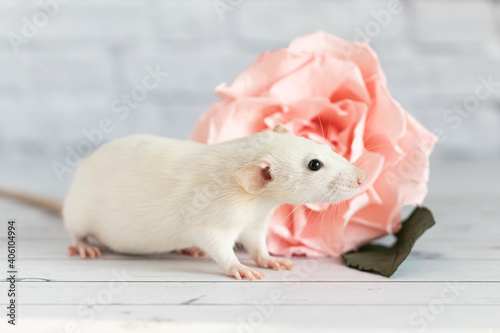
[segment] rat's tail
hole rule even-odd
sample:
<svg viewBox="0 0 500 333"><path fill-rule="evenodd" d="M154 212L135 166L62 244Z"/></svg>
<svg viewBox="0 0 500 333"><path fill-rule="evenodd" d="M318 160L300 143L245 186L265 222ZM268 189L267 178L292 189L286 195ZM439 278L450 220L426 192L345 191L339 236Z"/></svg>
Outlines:
<svg viewBox="0 0 500 333"><path fill-rule="evenodd" d="M0 189L0 196L5 198L14 200L33 206L39 207L44 209L53 214L60 216L62 213L62 203L54 200L36 196L28 194Z"/></svg>

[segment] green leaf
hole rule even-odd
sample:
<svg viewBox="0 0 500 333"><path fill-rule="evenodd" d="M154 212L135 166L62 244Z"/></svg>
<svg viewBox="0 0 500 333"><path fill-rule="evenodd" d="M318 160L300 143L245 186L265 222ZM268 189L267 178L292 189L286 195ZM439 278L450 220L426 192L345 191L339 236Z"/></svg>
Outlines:
<svg viewBox="0 0 500 333"><path fill-rule="evenodd" d="M407 257L410 253L417 239L427 230L432 227L435 223L434 219L430 210L424 207L418 207L413 212L410 217L403 222L401 230L396 234L397 242L391 247L387 247L380 245L374 245L370 244L361 248L357 251L344 254L341 256L346 262L349 267L355 268L360 270L379 274L386 277L392 276L401 264Z"/></svg>

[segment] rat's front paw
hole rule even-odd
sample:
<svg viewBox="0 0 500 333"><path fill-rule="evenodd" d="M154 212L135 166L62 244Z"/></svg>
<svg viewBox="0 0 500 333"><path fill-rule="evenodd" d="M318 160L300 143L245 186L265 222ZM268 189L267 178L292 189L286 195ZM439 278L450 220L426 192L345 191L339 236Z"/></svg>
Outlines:
<svg viewBox="0 0 500 333"><path fill-rule="evenodd" d="M230 276L234 277L238 280L241 280L242 277L246 277L250 280L261 279L266 276L263 273L259 272L241 264L240 264L230 267L226 272L226 274Z"/></svg>
<svg viewBox="0 0 500 333"><path fill-rule="evenodd" d="M274 269L279 271L283 267L289 270L296 266L296 265L291 262L290 260L283 258L271 257L273 256L268 256L264 258L260 258L256 261L259 266L259 267L268 268L274 268Z"/></svg>

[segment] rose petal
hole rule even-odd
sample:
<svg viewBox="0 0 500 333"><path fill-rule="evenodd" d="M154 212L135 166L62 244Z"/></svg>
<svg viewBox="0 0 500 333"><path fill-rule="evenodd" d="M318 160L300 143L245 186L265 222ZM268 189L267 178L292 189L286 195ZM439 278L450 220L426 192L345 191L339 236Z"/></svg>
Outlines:
<svg viewBox="0 0 500 333"><path fill-rule="evenodd" d="M329 56L339 59L347 60L353 62L360 70L364 79L377 75L379 76L383 85L385 85L385 76L381 70L377 56L369 46L367 42L359 42L355 43L344 40L336 36L321 31L312 34L297 38L291 42L288 49L291 51L309 53L328 53Z"/></svg>
<svg viewBox="0 0 500 333"><path fill-rule="evenodd" d="M315 55L311 61L296 70L293 75L284 76L270 87L268 96L290 104L304 99L322 96L331 96L347 77L355 75L359 71L353 63L329 57L324 57L320 55Z"/></svg>
<svg viewBox="0 0 500 333"><path fill-rule="evenodd" d="M265 52L248 68L237 76L231 86L224 83L219 85L215 90L218 96L222 99L234 98L244 96L260 96L276 82L298 68L306 64L311 61L313 57L307 53L298 53L290 52L286 49L282 49L274 52Z"/></svg>
<svg viewBox="0 0 500 333"><path fill-rule="evenodd" d="M350 200L335 204L283 205L277 209L269 224L268 246L271 253L282 255L338 256L343 252L355 249L380 236L396 232L400 229L401 206L420 204L426 195L429 172L429 156L437 138L414 119L391 97L386 87L386 79L375 54L367 43L352 43L320 31L316 33L298 38L291 42L289 48L263 54L230 85L222 84L216 90L222 101L214 104L200 119L191 138L202 143L216 143L269 129L280 123L295 134L329 146L365 171L367 178L359 194Z"/></svg>

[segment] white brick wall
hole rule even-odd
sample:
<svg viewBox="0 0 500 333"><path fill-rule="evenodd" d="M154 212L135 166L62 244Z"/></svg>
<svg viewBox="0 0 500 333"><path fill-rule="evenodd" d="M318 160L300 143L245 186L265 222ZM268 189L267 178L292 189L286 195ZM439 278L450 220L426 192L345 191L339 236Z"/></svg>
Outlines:
<svg viewBox="0 0 500 333"><path fill-rule="evenodd" d="M415 23L414 30L416 41L422 43L438 43L442 44L461 43L471 43L475 45L487 44L496 38L494 30L493 15L494 2L487 0L442 0L438 1L432 0L420 0L411 2L414 10Z"/></svg>
<svg viewBox="0 0 500 333"><path fill-rule="evenodd" d="M355 40L359 28L362 32L370 21L376 21L376 13L386 9L389 0L374 0L370 1L362 0L337 1L323 0L308 1L296 0L287 1L279 0L256 0L244 2L234 13L234 19L239 37L245 41L252 42L258 45L276 44L287 45L289 41L299 35L320 30L328 31L348 40ZM396 42L402 40L405 34L405 19L408 13L404 11L397 15L392 15L388 20L387 29L383 29L377 37L379 41L389 41ZM231 14L226 15L231 19Z"/></svg>
<svg viewBox="0 0 500 333"><path fill-rule="evenodd" d="M31 20L40 10L37 1L1 0L0 5L0 137L0 164L35 156L58 156L64 152L64 147L82 139L82 130L95 128L102 118L110 116L112 101L142 82L146 66L158 66L171 74L158 88L150 92L125 121L117 121L116 130L107 136L106 140L139 131L180 138L186 138L198 117L216 100L212 89L221 82L229 82L263 51L285 47L292 38L321 29L350 40L357 39L360 31L366 31L388 7L390 0L243 0L220 19L211 0L73 0L59 9L26 45L21 45L19 54L14 53L7 37L9 32L21 33L25 18ZM500 159L500 88L455 130L442 119L445 111L474 93L479 77L491 75L500 82L500 2L491 0L402 0L402 12L383 18L383 27L371 37L372 45L379 55L387 76L391 92L413 115L431 129L441 127L447 131L448 139L437 147L433 159Z"/></svg>

